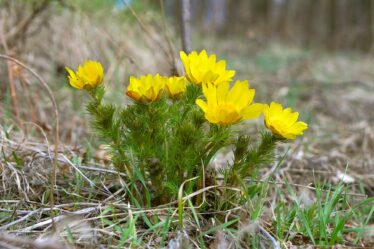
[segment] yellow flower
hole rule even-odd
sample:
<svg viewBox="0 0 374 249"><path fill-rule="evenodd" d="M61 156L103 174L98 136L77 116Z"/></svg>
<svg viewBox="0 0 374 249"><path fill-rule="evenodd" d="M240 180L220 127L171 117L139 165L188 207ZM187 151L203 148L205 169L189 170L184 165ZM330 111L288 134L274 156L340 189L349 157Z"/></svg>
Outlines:
<svg viewBox="0 0 374 249"><path fill-rule="evenodd" d="M184 77L179 77L173 76L175 77L169 77L167 81L166 82L166 88L170 98L177 98L186 91L187 81L188 80Z"/></svg>
<svg viewBox="0 0 374 249"><path fill-rule="evenodd" d="M223 125L228 125L243 120L252 119L257 117L263 112L263 104L251 104L255 94L255 90L249 88L248 81L236 81L231 90L229 82L222 83L216 86L212 84L203 84L203 93L207 100L207 103L200 99L196 99L196 104L204 111L206 119L211 123Z"/></svg>
<svg viewBox="0 0 374 249"><path fill-rule="evenodd" d="M68 78L71 86L78 89L85 89L87 90L95 88L102 83L104 75L104 70L102 66L99 62L88 60L84 62L83 66L79 64L78 70L75 72L69 68L67 66L66 69L69 74Z"/></svg>
<svg viewBox="0 0 374 249"><path fill-rule="evenodd" d="M295 139L297 135L302 135L304 130L308 128L307 124L301 121L297 122L299 116L299 112L292 112L291 108L283 109L282 105L273 101L270 105L265 105L264 112L265 126L274 134L282 137L288 139Z"/></svg>
<svg viewBox="0 0 374 249"><path fill-rule="evenodd" d="M231 80L235 74L235 70L226 70L226 63L224 60L216 61L216 55L207 56L207 51L203 50L198 54L194 51L188 55L182 51L180 52L180 56L183 63L187 79L191 82L199 85L203 83L212 83L217 85L223 82L227 82Z"/></svg>
<svg viewBox="0 0 374 249"><path fill-rule="evenodd" d="M158 74L154 76L147 74L138 78L131 76L130 78L130 82L127 88L126 95L133 99L137 101L154 101L159 99L164 89L166 83L168 79Z"/></svg>

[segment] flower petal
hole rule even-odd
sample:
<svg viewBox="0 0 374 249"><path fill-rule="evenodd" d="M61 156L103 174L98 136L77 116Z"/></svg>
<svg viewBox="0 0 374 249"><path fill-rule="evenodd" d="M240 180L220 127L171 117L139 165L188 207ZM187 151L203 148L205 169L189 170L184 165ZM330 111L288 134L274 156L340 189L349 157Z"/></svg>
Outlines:
<svg viewBox="0 0 374 249"><path fill-rule="evenodd" d="M226 62L223 60L217 62L216 55L212 55L208 56L207 52L203 49L198 55L196 51L194 51L188 55L182 51L180 52L180 56L183 64L187 79L192 82L198 85L202 83L212 83L216 84L227 81L230 81L233 76L236 73L233 71L226 70Z"/></svg>
<svg viewBox="0 0 374 249"><path fill-rule="evenodd" d="M292 130L292 132L298 135L300 135L304 133L302 132L308 128L308 125L306 123L299 121L300 122L296 122L292 127L291 125L290 130Z"/></svg>
<svg viewBox="0 0 374 249"><path fill-rule="evenodd" d="M200 99L197 99L195 102L203 111L205 114L208 110L208 106L206 102Z"/></svg>
<svg viewBox="0 0 374 249"><path fill-rule="evenodd" d="M254 103L244 109L242 112L243 119L251 119L259 117L264 110L265 106L264 104L256 103Z"/></svg>
<svg viewBox="0 0 374 249"><path fill-rule="evenodd" d="M217 104L224 103L226 102L227 97L230 86L229 82L224 82L216 86L217 88Z"/></svg>
<svg viewBox="0 0 374 249"><path fill-rule="evenodd" d="M66 68L67 72L69 73L68 77L70 85L75 88L78 89L83 89L83 85L82 85L74 72L74 71L67 67Z"/></svg>
<svg viewBox="0 0 374 249"><path fill-rule="evenodd" d="M297 135L302 135L304 130L308 128L307 124L301 121L297 122L299 116L299 112L292 112L291 108L285 108L284 110L280 103L273 102L269 105L271 106L265 105L263 112L264 114L264 119L266 127L270 130L276 135L281 136L287 139L295 139Z"/></svg>
<svg viewBox="0 0 374 249"><path fill-rule="evenodd" d="M241 110L250 104L253 99L255 94L255 90L253 89L249 89L248 86L248 81L239 81L239 80L234 83L234 85L228 94L227 98L227 102L234 103L236 103L235 104L239 110Z"/></svg>

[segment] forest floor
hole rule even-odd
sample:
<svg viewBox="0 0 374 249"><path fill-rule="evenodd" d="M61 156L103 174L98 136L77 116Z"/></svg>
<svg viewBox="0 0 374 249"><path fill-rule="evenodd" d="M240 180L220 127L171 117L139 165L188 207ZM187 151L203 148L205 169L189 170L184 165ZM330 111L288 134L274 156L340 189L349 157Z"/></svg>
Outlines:
<svg viewBox="0 0 374 249"><path fill-rule="evenodd" d="M234 248L247 243L264 249L270 238L275 238L282 248L325 246L368 248L374 247L374 74L374 56L359 52L329 52L273 43L262 45L248 38L207 38L196 34L194 41L196 50L205 49L228 62L228 67L237 71L236 79L247 79L256 90L256 102L268 102L274 100L298 110L310 127L302 138L291 144L280 148L278 153L286 155L279 165L269 165L258 179L265 179L271 171L267 188L260 200L255 200L247 207L237 207L246 210L239 220L230 218L238 210L228 210L224 215L228 219L221 223L211 218L201 220L204 215L190 207L186 213L186 230L178 232L175 224L178 216L176 207L172 206L147 209L129 206L122 176L113 169L104 145L92 135L83 102L87 99L82 92L73 91L67 84L64 66L73 66L88 58L101 59L106 69L106 79L112 103L121 104L126 102L123 92L129 75L158 72L168 74L172 65L157 45L164 37L155 35L158 27L150 27L146 36L142 30L129 29L125 32L118 32L125 27L113 25L109 20L100 22L79 14L65 22L72 14L62 13L49 21L62 25L50 25L53 32L52 43L37 43L51 31L46 30L31 38L22 53L15 55L36 71L46 80L57 102L60 121L59 133L60 138L54 209L49 207L51 165L53 159L55 118L52 104L46 92L26 70L14 66L13 73L21 119L20 124L12 110L12 99L9 89L0 95L0 186L0 248L17 248L27 244L32 248L85 248L158 247L167 245L171 248L199 247L216 248ZM1 82L8 82L6 71L1 76ZM171 40L172 45L179 48L177 41ZM329 222L321 224L320 221L327 217ZM336 226L342 226L340 230L334 233ZM72 26L68 35L64 30ZM55 218L52 224L52 213Z"/></svg>

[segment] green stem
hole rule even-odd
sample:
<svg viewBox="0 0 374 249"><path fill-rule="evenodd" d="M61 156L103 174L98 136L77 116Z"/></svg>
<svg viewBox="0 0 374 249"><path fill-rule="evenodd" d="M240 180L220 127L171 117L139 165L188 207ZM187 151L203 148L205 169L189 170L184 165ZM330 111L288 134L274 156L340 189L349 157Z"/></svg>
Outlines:
<svg viewBox="0 0 374 249"><path fill-rule="evenodd" d="M239 186L243 178L250 176L253 171L252 168L258 168L263 165L268 164L274 161L274 150L277 142L283 140L269 133L264 133L262 136L261 142L258 146L251 149L246 153L246 157L240 162L233 166L232 170L230 174L229 181L233 186Z"/></svg>

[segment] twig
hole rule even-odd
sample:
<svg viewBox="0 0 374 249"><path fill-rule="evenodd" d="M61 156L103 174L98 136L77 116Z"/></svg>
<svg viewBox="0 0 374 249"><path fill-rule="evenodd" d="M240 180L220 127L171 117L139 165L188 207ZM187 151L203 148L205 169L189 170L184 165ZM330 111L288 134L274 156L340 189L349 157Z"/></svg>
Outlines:
<svg viewBox="0 0 374 249"><path fill-rule="evenodd" d="M91 167L83 165L81 165L77 167L79 167L79 168L92 171L104 172L106 173L115 174L121 176L126 176L124 177L128 176L124 173L114 170L112 170L100 167L94 166L96 167Z"/></svg>
<svg viewBox="0 0 374 249"><path fill-rule="evenodd" d="M279 243L274 239L274 237L269 234L265 229L260 226L259 225L259 229L262 234L271 241L272 244L274 249L280 249Z"/></svg>
<svg viewBox="0 0 374 249"><path fill-rule="evenodd" d="M76 170L88 183L89 181L89 183L91 187L95 186L95 183L91 181L88 177L84 175L82 171L64 155L61 155L61 156L65 161L68 164Z"/></svg>
<svg viewBox="0 0 374 249"><path fill-rule="evenodd" d="M40 228L50 224L54 222L57 222L62 220L67 216L65 215L61 215L54 217L52 215L51 219L48 219L19 230L21 232L29 232L37 228ZM78 215L87 214L93 211L97 210L97 207L88 207L90 208L85 208L81 210L76 211L71 213L72 214ZM51 213L53 213L52 211Z"/></svg>
<svg viewBox="0 0 374 249"><path fill-rule="evenodd" d="M24 216L19 219L18 219L7 224L0 227L0 230L5 230L12 226L21 222L25 220L29 217L39 212L40 210L38 209L36 210L34 210L30 212Z"/></svg>
<svg viewBox="0 0 374 249"><path fill-rule="evenodd" d="M9 247L7 248L26 248L27 245L27 248L48 249L60 249L67 248L62 246L58 245L57 241L53 240L48 241L44 240L43 241L39 243L39 242L24 238L16 237L4 234L0 234L0 242L2 241L6 243ZM8 245L11 244L20 247L12 247Z"/></svg>

